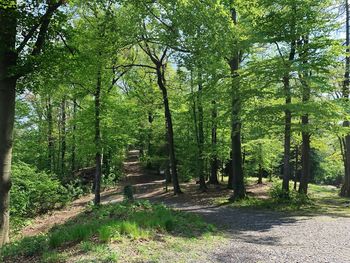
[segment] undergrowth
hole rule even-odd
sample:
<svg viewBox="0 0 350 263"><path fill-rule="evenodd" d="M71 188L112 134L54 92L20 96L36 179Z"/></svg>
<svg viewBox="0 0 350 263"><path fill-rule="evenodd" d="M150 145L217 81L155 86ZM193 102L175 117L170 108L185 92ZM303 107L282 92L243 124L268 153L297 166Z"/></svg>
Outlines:
<svg viewBox="0 0 350 263"><path fill-rule="evenodd" d="M123 203L92 207L74 219L60 226L55 227L48 234L25 238L9 244L3 247L0 251L0 260L13 259L11 262L16 262L16 258L39 257L42 261L54 259L58 256L54 253L67 247L73 247L80 243L83 250L88 250L92 243L101 245L125 239L132 240L151 240L158 235L170 235L191 238L199 236L214 230L213 226L206 224L197 215L172 210L160 204L152 204L148 202L123 202ZM111 255L113 258L118 256Z"/></svg>

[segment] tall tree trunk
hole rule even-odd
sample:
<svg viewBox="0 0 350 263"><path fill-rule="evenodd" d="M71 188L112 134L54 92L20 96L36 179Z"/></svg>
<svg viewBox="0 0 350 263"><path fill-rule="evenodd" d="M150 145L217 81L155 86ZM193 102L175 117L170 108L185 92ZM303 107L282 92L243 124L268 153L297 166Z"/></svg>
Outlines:
<svg viewBox="0 0 350 263"><path fill-rule="evenodd" d="M231 129L231 139L232 161L232 180L234 192L230 200L234 201L235 200L244 198L246 196L246 192L244 183L244 179L242 157L241 134L241 121L240 117L241 111L240 86L240 81L238 71L240 67L240 52L237 45L235 47L234 55L229 63L231 70L232 81L231 94L232 98ZM238 23L237 18L237 11L233 6L231 9L231 16L233 23L237 26ZM235 2L231 0L232 4Z"/></svg>
<svg viewBox="0 0 350 263"><path fill-rule="evenodd" d="M310 136L309 132L303 130L302 135L302 147L301 158L302 168L300 182L299 189L299 193L307 194L310 175ZM307 128L307 127L309 123L309 118L307 114L303 116L302 117L302 124L303 128Z"/></svg>
<svg viewBox="0 0 350 263"><path fill-rule="evenodd" d="M165 115L167 132L167 136L169 151L170 163L172 174L172 178L173 188L174 194L180 194L182 193L180 187L178 179L176 159L175 151L174 138L173 126L172 122L172 118L169 104L165 78L164 73L165 75L165 66L163 65L157 65L157 82L160 89L162 93L163 98L164 110Z"/></svg>
<svg viewBox="0 0 350 263"><path fill-rule="evenodd" d="M95 189L94 188L95 193L94 205L99 205L100 203L100 190L102 174L102 157L101 140L100 119L101 101L100 103L101 95L101 68L99 68L97 77L97 81L95 93L95 163L96 167L95 174L95 181L94 183Z"/></svg>
<svg viewBox="0 0 350 263"><path fill-rule="evenodd" d="M54 170L54 147L53 128L53 115L52 111L53 111L52 107L52 103L50 95L49 94L47 101L47 123L48 127L47 131L48 155L47 164L49 171L53 172Z"/></svg>
<svg viewBox="0 0 350 263"><path fill-rule="evenodd" d="M302 122L302 147L301 158L302 168L299 189L299 193L307 194L308 189L308 185L310 177L310 139L311 135L308 130L309 122L309 114L305 113L301 118ZM301 78L302 88L302 100L303 104L309 103L311 92L310 87L306 78L311 74L307 70L303 70ZM309 42L308 36L302 38L303 49L304 49L301 55L304 64L308 64L307 57L307 50Z"/></svg>
<svg viewBox="0 0 350 263"><path fill-rule="evenodd" d="M205 180L204 171L204 128L203 121L204 123L203 108L202 104L203 94L203 87L201 70L199 68L198 77L198 94L197 98L198 102L197 101L198 113L198 155L199 165L198 169L199 173L199 178L200 190L205 191L207 188Z"/></svg>
<svg viewBox="0 0 350 263"><path fill-rule="evenodd" d="M200 171L199 166L200 168L199 161L200 163L199 156L199 133L198 128L197 111L198 107L197 106L196 99L198 100L198 96L197 99L195 95L194 89L193 72L191 69L191 83L190 88L191 86L192 107L193 116L194 132L197 149L196 155L197 155L195 166L195 173L198 178L199 178Z"/></svg>
<svg viewBox="0 0 350 263"><path fill-rule="evenodd" d="M231 138L232 160L232 181L233 185L234 193L231 199L235 200L238 199L244 198L246 194L245 191L242 157L241 134L241 122L240 118L241 108L241 104L239 92L239 84L240 86L239 77L237 71L239 68L239 57L237 53L237 57L233 59L231 64L232 82L232 100L231 133Z"/></svg>
<svg viewBox="0 0 350 263"><path fill-rule="evenodd" d="M343 84L343 90L342 94L344 99L347 104L349 103L349 96L350 92L349 88L350 78L349 80L350 74L350 18L349 1L347 0L345 1L346 7L345 5L346 11L346 55L345 72ZM344 172L345 170L344 178L344 182L341 189L341 196L350 197L350 134L345 135L345 143L343 151L344 151ZM344 127L350 127L350 123L347 119L343 124Z"/></svg>
<svg viewBox="0 0 350 263"><path fill-rule="evenodd" d="M72 144L71 161L71 173L73 174L76 168L76 135L75 135L77 127L76 124L77 103L76 98L75 97L73 100L73 120L72 137Z"/></svg>
<svg viewBox="0 0 350 263"><path fill-rule="evenodd" d="M0 6L0 22L1 26L0 35L0 247L9 241L9 194L11 186L10 174L11 172L12 148L13 140L13 131L15 110L16 80L11 74L17 61L17 55L15 52L16 30L17 20L15 15L13 15L15 11L15 7L11 8L5 8Z"/></svg>
<svg viewBox="0 0 350 263"><path fill-rule="evenodd" d="M62 176L64 176L65 172L65 162L66 144L66 99L65 96L62 100L61 105L61 164L60 171Z"/></svg>
<svg viewBox="0 0 350 263"><path fill-rule="evenodd" d="M286 107L285 114L285 122L284 145L284 156L283 173L283 177L282 188L284 192L288 194L289 190L289 183L291 171L290 160L291 137L291 128L292 114L289 107L292 101L290 83L290 64L286 66L288 66L288 71L285 75L283 79L284 88L285 96L285 103ZM291 47L289 57L289 63L293 62L295 55L295 41L291 42Z"/></svg>
<svg viewBox="0 0 350 263"><path fill-rule="evenodd" d="M148 156L152 156L153 155L152 148L152 133L153 129L152 125L154 120L154 116L153 116L152 112L148 112L148 119L149 125L148 134L147 141L148 139L147 148L147 154Z"/></svg>
<svg viewBox="0 0 350 263"><path fill-rule="evenodd" d="M258 184L262 184L263 182L263 147L261 142L258 143L258 148L259 152L258 155L259 159L258 164Z"/></svg>
<svg viewBox="0 0 350 263"><path fill-rule="evenodd" d="M215 184L215 185L219 184L218 177L217 178L218 168L217 148L217 107L216 102L214 99L212 102L212 119L211 138L211 143L212 151L210 167L211 167L209 182L211 184Z"/></svg>

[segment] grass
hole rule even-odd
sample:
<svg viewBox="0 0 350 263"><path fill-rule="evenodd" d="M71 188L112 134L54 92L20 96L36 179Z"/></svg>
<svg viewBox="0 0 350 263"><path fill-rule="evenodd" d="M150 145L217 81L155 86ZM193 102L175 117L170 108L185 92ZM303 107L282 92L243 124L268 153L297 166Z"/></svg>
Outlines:
<svg viewBox="0 0 350 263"><path fill-rule="evenodd" d="M39 262L66 262L67 258L71 258L75 255L81 255L81 257L75 259L74 262L107 262L116 262L122 252L119 253L121 246L128 250L132 247L139 249L153 247L157 249L159 243L164 245L168 242L172 242L174 246L187 242L187 240L199 240L207 234L215 231L214 227L205 223L197 215L172 210L162 205L152 204L148 202L126 202L118 204L105 205L97 208L90 208L86 211L74 219L60 226L55 227L48 234L25 238L5 246L0 251L0 261L11 262L25 262L29 258L35 258ZM155 257L150 253L146 253L147 249L143 252L138 251L137 254L144 254L150 257Z"/></svg>
<svg viewBox="0 0 350 263"><path fill-rule="evenodd" d="M309 184L308 196L298 194L295 190L291 190L289 198L282 198L278 196L281 194L280 188L282 183L280 179L274 178L273 183L269 183L267 179L264 179L264 183L271 185L268 194L268 198L261 198L250 195L245 199L229 204L230 207L236 208L259 209L263 209L275 211L292 212L322 214L331 214L343 216L350 216L350 199L339 197L339 189L333 186ZM252 187L257 184L257 179L254 177L248 177L246 180L247 185ZM221 205L227 203L227 198L221 197L216 199L214 204ZM290 189L293 189L293 184L291 181L290 185Z"/></svg>

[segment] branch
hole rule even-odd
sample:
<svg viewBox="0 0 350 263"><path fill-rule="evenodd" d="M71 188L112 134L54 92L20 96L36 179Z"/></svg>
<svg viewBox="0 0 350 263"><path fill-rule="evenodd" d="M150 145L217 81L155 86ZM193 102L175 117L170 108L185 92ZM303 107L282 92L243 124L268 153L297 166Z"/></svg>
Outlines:
<svg viewBox="0 0 350 263"><path fill-rule="evenodd" d="M151 10L151 8L146 4L144 4L144 5L149 13L157 20L162 24L173 32L175 33L175 32L174 28L170 25L169 25L165 22Z"/></svg>
<svg viewBox="0 0 350 263"><path fill-rule="evenodd" d="M162 57L161 55L160 63L163 64L163 60L164 60L167 54L168 48L167 46L164 51Z"/></svg>
<svg viewBox="0 0 350 263"><path fill-rule="evenodd" d="M112 82L110 88L108 89L108 93L111 91L114 86L119 80L121 78L132 68L127 68L126 70L119 74L119 76L116 76L118 77L112 79ZM114 69L113 71L115 71Z"/></svg>
<svg viewBox="0 0 350 263"><path fill-rule="evenodd" d="M287 66L287 64L282 53L280 48L278 42L274 42L277 48L279 54L285 66Z"/></svg>
<svg viewBox="0 0 350 263"><path fill-rule="evenodd" d="M45 14L42 18L42 22L39 31L38 36L33 49L32 51L32 55L34 56L39 55L41 51L45 42L45 40L47 33L49 25L51 21L52 16L57 9L66 2L64 1L66 0L60 0L56 3L52 4L52 0L48 0L49 4L48 8Z"/></svg>
<svg viewBox="0 0 350 263"><path fill-rule="evenodd" d="M44 33L42 29L44 29L43 26L44 22L50 21L52 15L59 7L65 3L65 1L63 0L61 0L55 4L51 5L49 3L49 6L45 14L41 17L40 18L38 22L31 27L28 33L20 44L16 50L17 54L18 53L22 52L25 47L28 43L31 38L32 38L39 27L41 26L41 28L39 34L39 36L41 31L41 35ZM41 43L36 43L39 44Z"/></svg>

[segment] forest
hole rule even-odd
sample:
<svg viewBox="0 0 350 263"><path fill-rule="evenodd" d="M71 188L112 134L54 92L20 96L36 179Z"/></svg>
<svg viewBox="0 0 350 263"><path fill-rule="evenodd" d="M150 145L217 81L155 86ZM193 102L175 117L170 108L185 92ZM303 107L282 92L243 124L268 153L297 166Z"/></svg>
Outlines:
<svg viewBox="0 0 350 263"><path fill-rule="evenodd" d="M0 0L0 262L293 262L350 262L350 13L349 0L33 0Z"/></svg>

